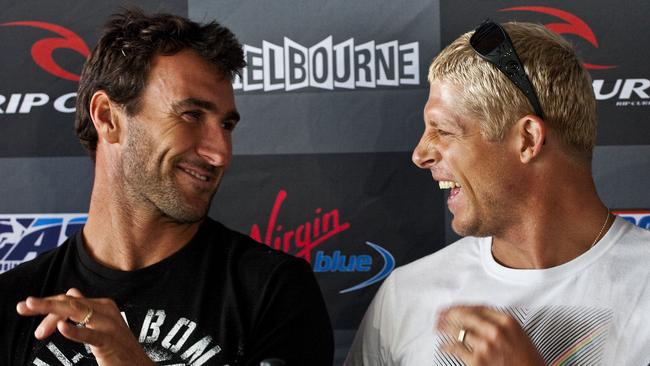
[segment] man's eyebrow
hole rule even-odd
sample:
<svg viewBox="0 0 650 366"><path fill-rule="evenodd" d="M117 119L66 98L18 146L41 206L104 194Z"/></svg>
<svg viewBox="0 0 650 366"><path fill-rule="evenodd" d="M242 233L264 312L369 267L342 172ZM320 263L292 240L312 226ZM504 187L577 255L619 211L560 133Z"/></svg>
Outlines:
<svg viewBox="0 0 650 366"><path fill-rule="evenodd" d="M427 124L435 128L447 129L451 131L456 131L462 133L466 133L466 126L457 118L432 118L428 116L425 116L425 120Z"/></svg>
<svg viewBox="0 0 650 366"><path fill-rule="evenodd" d="M215 103L208 101L190 97L176 102L172 106L172 110L179 112L185 108L197 107L203 109L213 112L218 112L218 107ZM229 120L240 121L240 114L235 110L227 114L225 119Z"/></svg>
<svg viewBox="0 0 650 366"><path fill-rule="evenodd" d="M216 104L212 102L207 101L195 98L188 98L175 102L172 106L173 110L178 110L184 108L197 107L211 111L215 111L218 109Z"/></svg>

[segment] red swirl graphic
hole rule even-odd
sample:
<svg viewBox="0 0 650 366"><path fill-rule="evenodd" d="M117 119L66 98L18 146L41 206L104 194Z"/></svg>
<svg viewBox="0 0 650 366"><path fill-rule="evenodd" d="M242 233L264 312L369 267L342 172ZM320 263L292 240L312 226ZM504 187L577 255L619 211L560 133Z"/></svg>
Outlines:
<svg viewBox="0 0 650 366"><path fill-rule="evenodd" d="M71 72L65 70L56 63L53 58L53 51L57 49L70 49L77 52L85 58L90 54L90 50L82 38L70 30L64 27L55 24L37 21L18 21L0 24L0 26L25 26L44 29L55 33L61 37L55 37L42 39L34 43L31 49L31 54L35 63L48 73L64 79L75 81L79 81L80 76Z"/></svg>
<svg viewBox="0 0 650 366"><path fill-rule="evenodd" d="M587 41L597 49L599 46L598 41L594 33L587 23L580 18L573 14L559 9L549 7L537 6L522 6L518 7L512 7L499 10L502 11L527 11L551 15L565 21L565 23L550 23L543 25L548 29L558 34L573 34ZM599 69L609 69L616 68L618 65L599 65L587 63L584 63L585 68L594 70Z"/></svg>

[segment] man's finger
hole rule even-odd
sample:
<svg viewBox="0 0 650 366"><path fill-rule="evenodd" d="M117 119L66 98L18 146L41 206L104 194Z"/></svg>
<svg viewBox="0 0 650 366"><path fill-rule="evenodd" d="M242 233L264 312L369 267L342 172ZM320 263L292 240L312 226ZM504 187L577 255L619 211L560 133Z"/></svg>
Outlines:
<svg viewBox="0 0 650 366"><path fill-rule="evenodd" d="M484 316L479 307L459 306L453 306L440 313L438 320L438 329L456 338L461 330L462 329L468 330L481 329L491 326L490 318Z"/></svg>
<svg viewBox="0 0 650 366"><path fill-rule="evenodd" d="M88 312L90 307L82 302L82 300L66 296L60 297L42 298L28 297L25 302L28 309L28 314L22 314L25 315L43 315L54 314L64 319L69 319L76 322L81 322Z"/></svg>
<svg viewBox="0 0 650 366"><path fill-rule="evenodd" d="M74 288L70 288L66 293L67 296L70 296L76 298L83 298L85 297L78 289Z"/></svg>
<svg viewBox="0 0 650 366"><path fill-rule="evenodd" d="M37 339L42 340L48 337L56 330L57 326L57 322L65 319L58 315L54 314L48 314L41 322L34 332L34 334Z"/></svg>
<svg viewBox="0 0 650 366"><path fill-rule="evenodd" d="M508 315L486 307L480 306L458 306L447 309L441 316L440 324L449 323L458 328L447 331L447 334L453 335L451 331L459 332L461 328L465 330L474 337L482 339L494 338L509 325L516 321Z"/></svg>
<svg viewBox="0 0 650 366"><path fill-rule="evenodd" d="M17 313L24 316L28 316L39 315L39 313L34 312L27 306L26 301L21 301L17 303L16 308Z"/></svg>
<svg viewBox="0 0 650 366"><path fill-rule="evenodd" d="M470 361L472 357L470 350L463 344L456 342L452 343L447 343L442 346L442 351L446 353L450 354L462 360L465 365L471 365Z"/></svg>
<svg viewBox="0 0 650 366"><path fill-rule="evenodd" d="M102 338L98 332L89 328L83 327L78 327L68 322L64 321L60 321L56 323L56 327L61 334L65 337L76 342L88 344L92 346L100 347L101 345Z"/></svg>
<svg viewBox="0 0 650 366"><path fill-rule="evenodd" d="M473 348L472 337L471 331L458 322L453 322L444 320L440 320L438 324L438 330L443 333L447 335L448 339L445 344L450 343L454 343L463 344L470 352Z"/></svg>
<svg viewBox="0 0 650 366"><path fill-rule="evenodd" d="M37 299L33 297L28 297L27 299L19 302L16 307L17 312L21 315L26 316L47 315L47 313L43 313L40 309L35 309L30 305L32 303L32 299ZM50 298L54 298L56 297L52 297ZM29 300L30 304L28 304Z"/></svg>
<svg viewBox="0 0 650 366"><path fill-rule="evenodd" d="M483 306L456 306L441 313L440 325L449 336L456 338L456 342L452 342L454 354L461 357L457 347L462 346L469 351L472 358L470 362L483 364L483 360L489 359L493 356L499 354L503 355L505 345L514 345L519 344L523 341L530 342L517 320L508 314L499 311L495 309ZM465 330L463 344L459 341L461 330ZM462 359L467 363L468 359Z"/></svg>

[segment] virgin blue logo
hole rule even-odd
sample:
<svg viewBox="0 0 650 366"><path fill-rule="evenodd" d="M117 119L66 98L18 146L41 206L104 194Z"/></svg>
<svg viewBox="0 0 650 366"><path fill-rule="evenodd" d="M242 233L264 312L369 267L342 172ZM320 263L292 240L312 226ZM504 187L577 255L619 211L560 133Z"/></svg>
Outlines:
<svg viewBox="0 0 650 366"><path fill-rule="evenodd" d="M265 225L253 224L250 230L250 237L259 242L264 243L274 248L304 259L311 264L314 272L327 273L360 273L371 272L381 265L381 270L366 280L354 286L340 291L340 293L346 293L366 287L384 279L395 268L395 261L393 257L387 250L376 244L369 242L365 243L379 254L383 263L373 263L373 256L365 254L346 254L339 249L329 253L319 249L330 239L343 233L350 228L351 224L337 208L327 209L316 206L313 219L309 219L298 225L287 224L286 219L282 213L288 194L285 189L280 189L277 195Z"/></svg>
<svg viewBox="0 0 650 366"><path fill-rule="evenodd" d="M318 251L313 261L313 268L314 272L370 272L374 266L372 256L368 255L349 255L343 254L339 249L329 255L322 251ZM358 284L338 292L342 294L358 290L378 282L388 276L395 266L395 261L390 252L378 245L367 241L366 244L379 253L383 261L383 266L378 272L368 279Z"/></svg>

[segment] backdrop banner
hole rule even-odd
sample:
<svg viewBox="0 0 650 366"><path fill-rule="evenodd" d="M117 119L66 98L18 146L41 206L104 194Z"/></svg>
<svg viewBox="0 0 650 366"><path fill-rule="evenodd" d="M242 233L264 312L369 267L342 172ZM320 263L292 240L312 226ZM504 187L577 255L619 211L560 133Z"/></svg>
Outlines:
<svg viewBox="0 0 650 366"><path fill-rule="evenodd" d="M470 0L459 2L416 0L407 2L345 1L233 1L191 0L114 2L110 1L60 1L53 3L28 0L5 6L0 16L0 42L3 46L0 96L0 273L57 246L85 223L94 168L73 134L74 107L81 66L98 38L103 22L122 5L136 5L150 12L173 12L200 22L215 20L231 28L243 45L248 65L233 83L242 120L233 134L234 159L210 210L211 216L267 245L308 260L317 277L335 328L337 365L341 364L362 316L382 281L393 269L438 250L458 238L449 227L450 215L445 206L446 197L428 173L413 166L410 155L423 130L422 111L428 95L427 69L437 53L459 35L476 27L485 19L538 22L564 36L577 48L592 76L599 114L598 140L594 155L593 172L597 187L606 204L619 215L640 226L650 229L650 169L650 127L650 79L647 18L650 2L633 0L623 5L602 0L566 2L548 0L533 4L522 1Z"/></svg>

